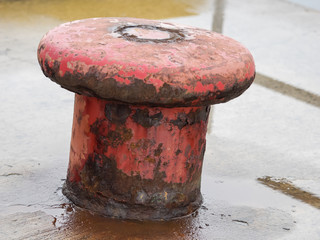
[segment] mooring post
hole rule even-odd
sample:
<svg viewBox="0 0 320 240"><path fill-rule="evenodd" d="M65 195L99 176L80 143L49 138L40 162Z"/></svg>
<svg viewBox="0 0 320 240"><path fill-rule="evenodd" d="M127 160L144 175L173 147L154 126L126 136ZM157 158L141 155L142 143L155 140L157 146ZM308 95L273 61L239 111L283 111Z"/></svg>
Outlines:
<svg viewBox="0 0 320 240"><path fill-rule="evenodd" d="M187 215L198 209L202 201L200 189L202 166L206 143L207 120L211 105L226 102L242 94L252 84L255 74L254 61L249 51L238 42L220 34L200 29L144 19L122 18L96 18L76 21L63 24L49 31L40 42L38 50L38 59L44 74L64 88L76 93L68 174L63 191L66 196L77 205L110 217L130 219L148 219L152 220L171 219Z"/></svg>

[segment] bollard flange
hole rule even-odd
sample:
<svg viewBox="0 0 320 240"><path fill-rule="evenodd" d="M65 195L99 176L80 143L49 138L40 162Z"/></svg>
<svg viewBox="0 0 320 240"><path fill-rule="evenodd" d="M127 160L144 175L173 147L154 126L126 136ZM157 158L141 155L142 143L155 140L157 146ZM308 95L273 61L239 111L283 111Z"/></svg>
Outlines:
<svg viewBox="0 0 320 240"><path fill-rule="evenodd" d="M98 18L77 21L60 25L46 34L39 44L38 53L39 62L45 75L63 87L76 93L68 175L63 191L66 196L78 205L107 216L130 219L170 219L190 214L200 206L202 201L200 190L202 163L205 150L205 138L210 105L228 101L242 94L251 84L256 74L253 59L249 51L236 41L222 35L204 30L144 19L120 18Z"/></svg>

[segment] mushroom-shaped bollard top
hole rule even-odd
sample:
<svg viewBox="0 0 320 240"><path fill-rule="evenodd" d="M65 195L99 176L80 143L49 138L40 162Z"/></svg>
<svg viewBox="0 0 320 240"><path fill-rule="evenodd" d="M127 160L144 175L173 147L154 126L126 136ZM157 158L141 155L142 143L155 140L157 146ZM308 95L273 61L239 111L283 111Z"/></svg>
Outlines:
<svg viewBox="0 0 320 240"><path fill-rule="evenodd" d="M170 219L187 215L198 209L202 202L202 196L200 190L202 165L206 144L206 131L210 105L227 101L238 96L248 88L254 79L255 69L252 57L248 50L232 39L209 31L150 20L125 18L98 18L77 21L60 25L46 34L39 44L38 53L39 62L45 75L63 87L76 93L68 174L63 190L64 194L76 204L106 216L130 219L147 219L151 220Z"/></svg>
<svg viewBox="0 0 320 240"><path fill-rule="evenodd" d="M155 21L142 19L122 18L93 18L63 24L48 32L41 41L38 50L38 58L44 74L52 80L67 89L80 94L125 103L141 105L174 107L181 106L199 106L215 104L228 101L242 94L251 84L255 75L255 69L253 59L248 50L236 41L220 34L200 29Z"/></svg>

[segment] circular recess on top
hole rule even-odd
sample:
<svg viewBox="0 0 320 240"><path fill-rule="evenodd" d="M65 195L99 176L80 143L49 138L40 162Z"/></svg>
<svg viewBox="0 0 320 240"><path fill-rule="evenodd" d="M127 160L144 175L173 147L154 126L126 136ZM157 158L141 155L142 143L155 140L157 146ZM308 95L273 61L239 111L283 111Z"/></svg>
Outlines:
<svg viewBox="0 0 320 240"><path fill-rule="evenodd" d="M181 30L165 28L157 26L149 25L136 25L132 26L123 26L117 29L115 32L119 33L121 36L123 38L130 41L143 42L148 42L163 43L174 42L184 40L185 36Z"/></svg>

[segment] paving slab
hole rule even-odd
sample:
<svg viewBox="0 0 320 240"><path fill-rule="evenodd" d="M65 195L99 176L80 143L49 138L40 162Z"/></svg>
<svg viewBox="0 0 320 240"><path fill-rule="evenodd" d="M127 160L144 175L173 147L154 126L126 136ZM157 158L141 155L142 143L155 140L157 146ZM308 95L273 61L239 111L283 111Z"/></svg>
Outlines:
<svg viewBox="0 0 320 240"><path fill-rule="evenodd" d="M251 51L254 57L256 64L257 72L279 80L302 89L307 90L318 95L320 94L320 63L318 60L318 54L320 50L320 11L314 8L310 8L287 1L275 0L247 0L241 1L233 0L229 0L225 2L223 33L236 39L246 45Z"/></svg>

